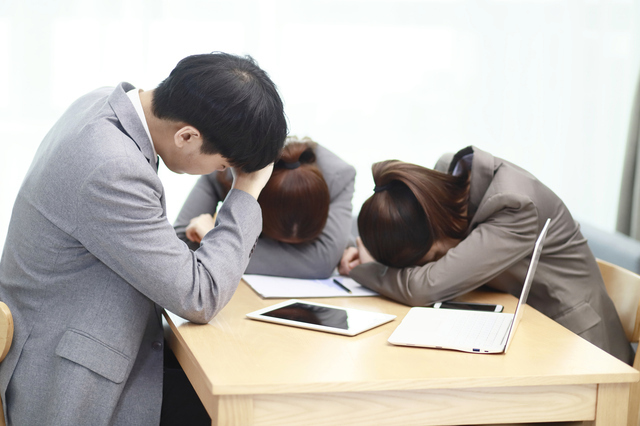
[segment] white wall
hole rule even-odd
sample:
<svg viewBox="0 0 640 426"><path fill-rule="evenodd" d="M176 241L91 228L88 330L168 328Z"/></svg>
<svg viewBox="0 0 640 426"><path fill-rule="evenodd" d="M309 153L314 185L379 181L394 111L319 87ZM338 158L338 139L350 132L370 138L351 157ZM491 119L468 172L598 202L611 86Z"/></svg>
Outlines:
<svg viewBox="0 0 640 426"><path fill-rule="evenodd" d="M432 167L440 154L473 144L529 169L563 198L576 217L606 229L614 229L621 169L634 87L640 71L640 0L407 0L403 1L325 0L240 0L221 2L206 0L95 0L91 1L9 0L0 2L0 126L3 134L0 161L0 247L4 241L14 198L39 141L70 102L91 89L126 80L144 89L151 89L186 55L217 50L253 55L278 85L284 99L292 134L314 138L356 166L358 174L354 204L356 211L373 190L370 164L391 157ZM175 175L163 168L160 173L168 192L169 219L174 219L195 178Z"/></svg>

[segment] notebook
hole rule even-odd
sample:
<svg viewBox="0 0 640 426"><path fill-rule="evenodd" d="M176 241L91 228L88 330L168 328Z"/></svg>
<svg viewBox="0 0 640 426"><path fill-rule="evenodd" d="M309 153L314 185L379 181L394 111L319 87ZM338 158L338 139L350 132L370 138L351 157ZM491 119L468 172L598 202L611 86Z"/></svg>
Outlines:
<svg viewBox="0 0 640 426"><path fill-rule="evenodd" d="M548 230L550 219L547 220L535 243L532 256L517 306L514 314L450 309L438 309L423 307L412 308L389 338L389 342L395 345L412 346L455 350L476 353L502 353L506 352L519 323L523 312L541 252L544 240Z"/></svg>

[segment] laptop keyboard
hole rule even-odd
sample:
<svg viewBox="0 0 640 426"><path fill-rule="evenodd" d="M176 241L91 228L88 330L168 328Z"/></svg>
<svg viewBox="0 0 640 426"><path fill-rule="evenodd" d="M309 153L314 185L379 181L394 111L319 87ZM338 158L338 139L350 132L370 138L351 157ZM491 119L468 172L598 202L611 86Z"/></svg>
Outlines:
<svg viewBox="0 0 640 426"><path fill-rule="evenodd" d="M441 325L439 332L445 340L456 346L479 348L490 348L500 345L512 320L513 316L509 315L491 314L465 311L460 313L454 322L452 318Z"/></svg>

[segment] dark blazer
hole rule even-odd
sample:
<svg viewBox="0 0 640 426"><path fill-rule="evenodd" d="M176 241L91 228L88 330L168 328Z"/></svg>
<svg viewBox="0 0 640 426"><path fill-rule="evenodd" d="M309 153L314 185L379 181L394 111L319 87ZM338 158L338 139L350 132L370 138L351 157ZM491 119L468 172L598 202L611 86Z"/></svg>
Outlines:
<svg viewBox="0 0 640 426"><path fill-rule="evenodd" d="M328 219L320 236L312 242L301 244L287 244L265 237L260 237L246 271L249 274L258 274L300 278L325 278L330 276L339 262L343 252L349 242L352 217L352 200L356 174L355 169L323 146L317 145L315 150L316 162L328 186L330 194L330 202ZM215 173L200 177L191 191L174 224L178 236L194 248L198 246L186 239L185 230L191 219L204 213L215 213L218 202L224 199L224 191Z"/></svg>
<svg viewBox="0 0 640 426"><path fill-rule="evenodd" d="M164 189L156 173L156 157L140 120L125 92L134 87L124 82L117 87L100 89L79 98L62 116L42 141L17 196L0 265L0 299L7 303L14 316L15 333L12 347L0 367L0 389L10 425L151 425L159 423L162 394L163 364L163 333L160 314L162 306L193 322L206 323L232 298L261 229L261 213L258 203L247 193L233 189L219 212L217 228L206 236L200 249L194 253L178 238L166 217Z"/></svg>
<svg viewBox="0 0 640 426"><path fill-rule="evenodd" d="M560 198L528 172L513 164L474 147L468 147L456 154L451 163L440 161L436 167L450 173L463 155L472 154L469 209L471 219L466 238L439 260L425 265L399 269L388 267L376 262L361 265L353 269L350 276L360 283L393 299L412 306L422 306L456 297L486 284L490 288L519 296L531 256L535 240L548 217L552 219L527 303L575 333L629 364L633 355L612 301L608 296L596 262L579 227Z"/></svg>

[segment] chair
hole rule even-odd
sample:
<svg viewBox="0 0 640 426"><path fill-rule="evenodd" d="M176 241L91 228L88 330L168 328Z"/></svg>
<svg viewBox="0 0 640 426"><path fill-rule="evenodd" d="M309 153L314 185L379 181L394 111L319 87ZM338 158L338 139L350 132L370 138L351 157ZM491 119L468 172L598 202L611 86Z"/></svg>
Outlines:
<svg viewBox="0 0 640 426"><path fill-rule="evenodd" d="M0 302L0 363L5 358L11 346L13 336L14 328L12 315L8 307L4 302ZM1 401L0 402L0 426L5 426L4 413Z"/></svg>
<svg viewBox="0 0 640 426"><path fill-rule="evenodd" d="M590 247L595 257L620 266L640 275L640 241L632 238L619 232L605 230L589 224L585 222L581 222L581 231L583 236L587 238L589 247Z"/></svg>
<svg viewBox="0 0 640 426"><path fill-rule="evenodd" d="M608 293L612 300L615 306L622 323L626 336L630 343L638 343L640 336L640 275L639 275L621 267L600 259L597 259L598 264ZM632 385L630 394L628 424L630 426L637 426L640 409L640 382ZM633 367L640 370L640 351L636 351Z"/></svg>

